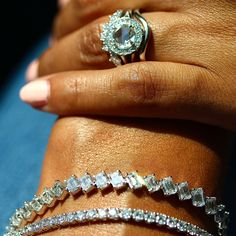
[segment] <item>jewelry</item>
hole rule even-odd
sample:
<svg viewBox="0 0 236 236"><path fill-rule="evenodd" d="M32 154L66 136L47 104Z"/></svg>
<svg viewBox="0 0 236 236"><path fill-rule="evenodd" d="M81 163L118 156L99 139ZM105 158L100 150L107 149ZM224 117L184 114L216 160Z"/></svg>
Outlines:
<svg viewBox="0 0 236 236"><path fill-rule="evenodd" d="M131 10L126 11L124 10L118 10L111 16L109 23L103 25L103 33L102 31L100 38L103 43L103 47L102 49L110 54L110 60L117 66L136 61L142 60L146 59L144 57L145 51L148 41L150 34L150 28L146 20L142 16L138 10L131 11Z"/></svg>
<svg viewBox="0 0 236 236"><path fill-rule="evenodd" d="M174 183L172 177L168 177L158 180L154 174L143 177L136 172L129 173L125 176L118 170L112 173L107 174L103 171L92 177L89 173L85 173L82 177L78 178L74 175L63 182L56 180L52 188L45 188L43 192L40 196L35 196L31 202L25 202L23 207L16 210L15 214L10 219L10 223L8 228L8 232L14 231L20 228L20 227L24 221L29 222L33 220L36 215L42 214L49 208L55 205L56 201L63 200L70 194L73 195L80 193L90 193L94 190L100 190L102 191L109 188L116 190L123 189L128 189L132 191L145 188L149 194L158 192L162 189L164 196L168 196L178 194L179 201L191 200L194 207L205 207L205 211L207 215L212 215L217 226L218 230L218 235L226 235L229 218L229 212L226 211L225 206L221 204L217 204L217 201L215 197L205 197L203 189L199 188L190 189L187 182L177 183L179 184Z"/></svg>
<svg viewBox="0 0 236 236"><path fill-rule="evenodd" d="M206 236L211 236L213 235L195 225L189 223L173 217L163 214L156 212L149 211L145 211L140 209L120 208L100 208L98 209L83 210L57 215L52 217L46 218L35 223L30 224L20 229L14 233L14 236L31 236L65 227L82 224L94 222L105 221L109 221L130 222L150 224L154 224L158 227L164 227L169 229L175 231L183 233L187 235ZM7 234L3 236L12 236L13 234Z"/></svg>

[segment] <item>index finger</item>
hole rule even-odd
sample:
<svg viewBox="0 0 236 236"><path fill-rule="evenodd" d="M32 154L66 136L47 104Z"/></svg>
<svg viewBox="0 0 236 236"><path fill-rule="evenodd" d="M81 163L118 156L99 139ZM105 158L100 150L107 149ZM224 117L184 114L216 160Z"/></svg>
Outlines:
<svg viewBox="0 0 236 236"><path fill-rule="evenodd" d="M139 9L144 12L163 11L176 11L182 5L181 1L175 0L166 1L158 0L152 1L154 0L133 0L125 1L97 0L70 0L63 10L59 14L56 19L54 25L54 38L59 39L64 36L82 27L92 21L100 17L111 14L119 9Z"/></svg>

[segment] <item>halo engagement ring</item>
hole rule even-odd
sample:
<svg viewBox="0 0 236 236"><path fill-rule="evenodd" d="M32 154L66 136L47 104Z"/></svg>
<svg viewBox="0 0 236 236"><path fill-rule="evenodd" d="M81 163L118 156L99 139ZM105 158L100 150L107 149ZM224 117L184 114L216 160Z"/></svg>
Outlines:
<svg viewBox="0 0 236 236"><path fill-rule="evenodd" d="M138 10L118 10L110 17L110 22L103 25L103 30L101 34L100 38L103 43L103 47L102 49L110 54L110 61L114 63L117 66L137 61L141 61L145 60L145 53L149 38L151 32L147 22L142 16Z"/></svg>

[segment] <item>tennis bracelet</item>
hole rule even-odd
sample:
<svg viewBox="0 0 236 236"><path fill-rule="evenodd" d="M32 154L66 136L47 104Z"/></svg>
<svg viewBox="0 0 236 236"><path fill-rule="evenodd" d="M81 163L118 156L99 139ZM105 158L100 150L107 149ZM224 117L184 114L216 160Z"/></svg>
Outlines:
<svg viewBox="0 0 236 236"><path fill-rule="evenodd" d="M186 235L190 235L213 236L204 230L198 227L197 226L167 215L155 212L149 211L145 211L140 209L122 208L100 208L98 209L83 210L57 215L52 217L46 218L35 223L30 224L26 226L15 232L14 231L14 236L32 236L62 228L78 225L80 225L97 222L112 222L116 221L121 222L130 222L147 224L151 224L157 227L161 227L169 229L173 231L180 232Z"/></svg>
<svg viewBox="0 0 236 236"><path fill-rule="evenodd" d="M75 195L79 193L90 193L96 189L102 191L109 188L116 190L123 189L134 191L138 189L144 189L150 194L162 191L164 196L168 196L177 194L180 201L191 200L194 207L204 207L207 215L213 216L214 221L217 225L218 235L222 236L226 235L229 219L229 212L225 210L225 205L217 203L216 197L206 197L202 188L198 188L190 189L188 186L188 182L174 183L172 177L168 177L158 180L154 174L142 177L136 172L132 172L124 175L118 170L112 173L107 174L103 171L93 176L88 173L86 173L82 176L78 178L74 175L63 182L57 180L51 188L45 188L42 194L34 197L32 201L25 202L23 207L18 209L10 219L9 226L6 228L8 233L14 232L20 229L24 222L31 222L38 215L44 214L48 208L55 206L56 202L64 199L69 195Z"/></svg>

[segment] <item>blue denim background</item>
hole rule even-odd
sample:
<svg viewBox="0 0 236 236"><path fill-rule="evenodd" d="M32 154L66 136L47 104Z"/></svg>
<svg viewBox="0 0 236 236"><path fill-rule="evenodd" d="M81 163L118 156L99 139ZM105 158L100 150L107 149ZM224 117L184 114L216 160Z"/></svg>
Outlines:
<svg viewBox="0 0 236 236"><path fill-rule="evenodd" d="M28 199L30 200L37 189L40 173L41 166L45 151L50 130L56 117L52 115L42 113L37 111L22 103L18 96L19 90L25 82L25 69L30 62L39 55L42 50L47 46L47 40L46 38L39 43L39 45L32 52L32 53L25 58L13 74L9 78L9 84L1 90L0 97L0 149L1 153L0 168L0 235L2 235L5 229L8 219L16 207L20 207L24 201Z"/></svg>
<svg viewBox="0 0 236 236"><path fill-rule="evenodd" d="M4 231L9 217L18 206L19 208L26 199L30 200L37 189L40 173L43 158L51 128L56 118L56 116L39 112L33 109L21 102L18 96L19 89L25 84L25 71L28 64L42 52L47 45L47 38L44 38L37 46L22 62L9 79L8 86L0 91L0 149L1 153L0 168L0 236ZM235 152L232 156L228 171L228 175L226 180L225 201L231 213L231 227L230 236L236 236L235 224L236 222L236 212L235 189L236 163Z"/></svg>

